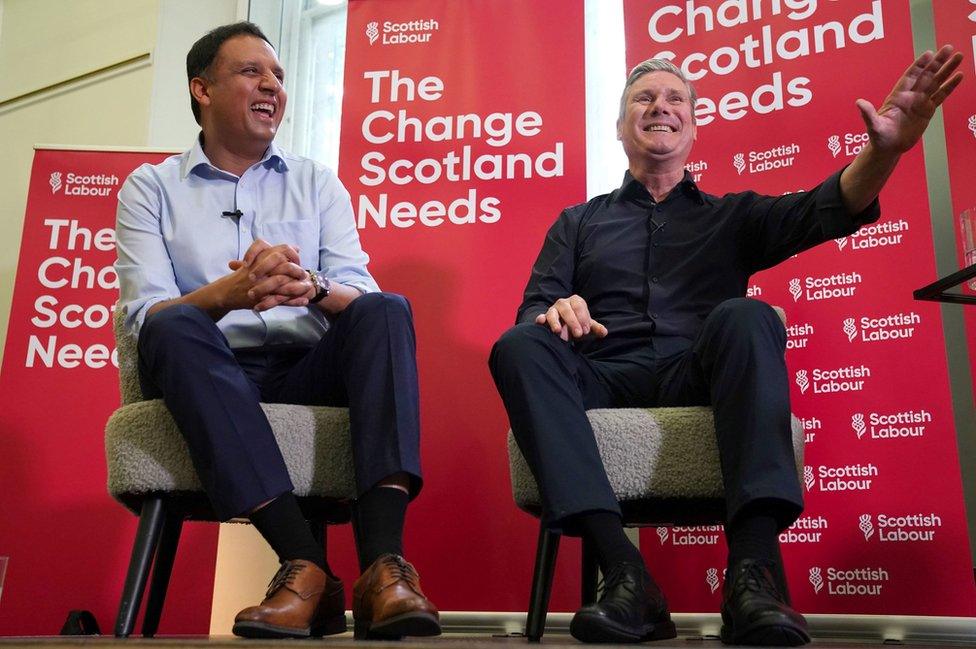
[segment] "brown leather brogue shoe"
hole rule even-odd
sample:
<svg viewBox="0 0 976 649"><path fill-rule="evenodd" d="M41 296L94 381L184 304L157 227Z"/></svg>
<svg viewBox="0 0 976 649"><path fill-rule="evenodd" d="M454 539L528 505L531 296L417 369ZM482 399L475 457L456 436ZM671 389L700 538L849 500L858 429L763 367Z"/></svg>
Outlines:
<svg viewBox="0 0 976 649"><path fill-rule="evenodd" d="M246 608L236 615L233 634L249 638L273 638L294 637L303 638L341 633L346 630L343 583L339 579L329 576L315 564L304 560L284 561L271 581L264 600L259 605Z"/></svg>
<svg viewBox="0 0 976 649"><path fill-rule="evenodd" d="M398 555L387 554L378 558L360 577L354 585L353 613L356 639L398 639L404 636L435 636L441 633L438 611L422 592L419 583L419 576L413 566Z"/></svg>

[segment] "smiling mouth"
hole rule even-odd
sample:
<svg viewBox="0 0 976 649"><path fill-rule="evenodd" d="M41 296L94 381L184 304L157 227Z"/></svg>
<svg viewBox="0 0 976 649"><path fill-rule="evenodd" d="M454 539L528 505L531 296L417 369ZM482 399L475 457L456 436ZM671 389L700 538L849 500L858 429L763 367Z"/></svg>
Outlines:
<svg viewBox="0 0 976 649"><path fill-rule="evenodd" d="M276 108L273 104L265 102L259 102L251 105L251 111L255 112L270 118L275 114Z"/></svg>
<svg viewBox="0 0 976 649"><path fill-rule="evenodd" d="M658 132L673 133L677 131L677 129L671 126L662 124L652 124L645 126L642 130L645 132Z"/></svg>

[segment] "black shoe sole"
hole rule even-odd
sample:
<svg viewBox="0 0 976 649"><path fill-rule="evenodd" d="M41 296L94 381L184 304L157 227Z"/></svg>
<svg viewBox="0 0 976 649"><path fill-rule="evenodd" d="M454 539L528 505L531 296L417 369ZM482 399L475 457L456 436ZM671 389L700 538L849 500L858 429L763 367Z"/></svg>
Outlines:
<svg viewBox="0 0 976 649"><path fill-rule="evenodd" d="M766 646L800 646L808 643L812 640L806 630L791 624L759 624L739 632L734 631L729 625L723 625L721 631L721 639L724 644L737 645Z"/></svg>
<svg viewBox="0 0 976 649"><path fill-rule="evenodd" d="M670 619L636 628L623 626L610 620L606 616L594 615L579 611L572 619L570 626L570 633L577 640L587 643L635 643L658 640L672 639L677 636L675 625Z"/></svg>
<svg viewBox="0 0 976 649"><path fill-rule="evenodd" d="M314 627L297 628L280 626L256 621L244 621L235 623L232 630L233 634L240 637L262 639L295 638L301 638L318 637L346 632L346 619L344 614L333 617Z"/></svg>
<svg viewBox="0 0 976 649"><path fill-rule="evenodd" d="M429 613L423 612L410 612L392 617L375 624L365 621L356 621L354 628L354 638L360 640L369 639L392 640L398 640L405 636L424 637L441 635L441 627L437 617Z"/></svg>

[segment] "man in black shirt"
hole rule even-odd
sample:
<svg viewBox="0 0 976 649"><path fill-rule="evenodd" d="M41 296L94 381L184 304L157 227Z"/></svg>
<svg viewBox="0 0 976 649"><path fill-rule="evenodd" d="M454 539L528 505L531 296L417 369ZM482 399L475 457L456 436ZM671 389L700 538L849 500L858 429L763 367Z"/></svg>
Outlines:
<svg viewBox="0 0 976 649"><path fill-rule="evenodd" d="M666 602L623 530L618 503L609 484L585 411L590 408L707 405L713 408L726 500L729 559L722 606L722 640L731 644L798 645L810 641L804 618L790 607L777 536L799 516L803 505L793 457L784 327L770 305L744 298L748 277L822 241L848 235L880 217L877 196L901 156L919 140L935 110L962 79L956 69L963 58L948 45L935 54L927 51L908 69L878 111L866 100L857 100L870 140L851 164L808 192L766 197L750 192L717 197L701 192L684 168L696 136L694 88L670 61L650 59L632 69L622 94L617 133L630 163L620 189L563 211L549 232L532 272L513 328L504 333L491 352L490 366L518 443L540 486L546 525L583 534L595 547L606 588L599 602L579 609L570 630L579 641L634 642L675 637Z"/></svg>

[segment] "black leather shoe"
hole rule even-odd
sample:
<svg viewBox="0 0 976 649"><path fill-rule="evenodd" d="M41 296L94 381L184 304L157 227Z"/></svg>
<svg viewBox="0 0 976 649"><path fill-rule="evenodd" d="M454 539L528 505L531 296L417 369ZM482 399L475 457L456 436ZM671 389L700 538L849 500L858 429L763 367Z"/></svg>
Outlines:
<svg viewBox="0 0 976 649"><path fill-rule="evenodd" d="M729 569L723 589L722 620L721 640L727 644L765 646L798 646L810 642L805 618L790 607L788 594L780 592L773 572L777 568L771 561L744 559Z"/></svg>
<svg viewBox="0 0 976 649"><path fill-rule="evenodd" d="M578 610L571 621L570 630L573 637L583 642L600 643L625 643L676 638L676 630L669 614L664 596L642 565L623 563L614 566L604 578L604 592L598 603L585 606Z"/></svg>

